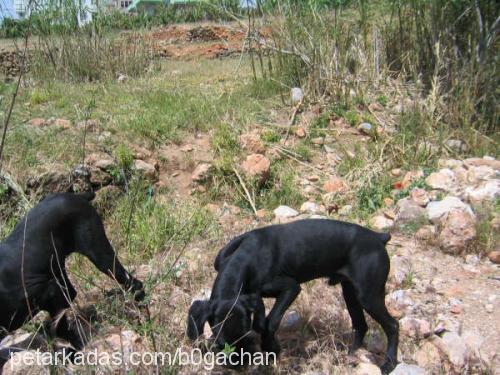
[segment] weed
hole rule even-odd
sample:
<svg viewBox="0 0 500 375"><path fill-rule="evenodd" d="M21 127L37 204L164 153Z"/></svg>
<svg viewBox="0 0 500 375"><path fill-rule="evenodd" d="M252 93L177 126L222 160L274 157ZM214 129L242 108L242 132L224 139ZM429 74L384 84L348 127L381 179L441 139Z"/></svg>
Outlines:
<svg viewBox="0 0 500 375"><path fill-rule="evenodd" d="M356 127L361 121L359 114L355 111L354 110L350 110L350 111L345 112L344 116L347 122L350 126Z"/></svg>
<svg viewBox="0 0 500 375"><path fill-rule="evenodd" d="M131 169L133 164L134 156L133 152L126 146L122 144L119 144L115 151L115 156L118 162L119 167L126 171L130 170Z"/></svg>
<svg viewBox="0 0 500 375"><path fill-rule="evenodd" d="M387 107L388 101L388 100L386 96L384 95L379 95L376 100L377 100L378 103L385 107L386 105Z"/></svg>
<svg viewBox="0 0 500 375"><path fill-rule="evenodd" d="M277 143L281 138L281 137L275 130L271 129L268 129L264 131L261 137L265 142L273 143Z"/></svg>
<svg viewBox="0 0 500 375"><path fill-rule="evenodd" d="M357 201L359 211L363 212L372 213L383 206L383 199L391 195L392 187L392 182L389 177L384 175L374 180L369 183L365 184L361 187L357 193L358 199L358 203Z"/></svg>

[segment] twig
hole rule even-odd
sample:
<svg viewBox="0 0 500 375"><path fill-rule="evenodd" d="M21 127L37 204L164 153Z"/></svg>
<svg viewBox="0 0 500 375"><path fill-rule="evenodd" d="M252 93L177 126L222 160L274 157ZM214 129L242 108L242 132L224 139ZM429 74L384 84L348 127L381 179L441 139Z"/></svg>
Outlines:
<svg viewBox="0 0 500 375"><path fill-rule="evenodd" d="M255 214L256 216L257 214L257 208L256 210L255 204L244 182L242 178L238 172L235 167L233 167L233 171L234 171L244 191L245 191L246 197L252 208Z"/></svg>
<svg viewBox="0 0 500 375"><path fill-rule="evenodd" d="M290 130L294 123L296 118L297 113L303 102L303 100L300 100L298 104L295 107L289 122L287 127L287 131L285 135L284 141L286 142L288 139L288 135L289 137Z"/></svg>
<svg viewBox="0 0 500 375"><path fill-rule="evenodd" d="M0 180L1 180L12 190L20 197L23 202L23 207L26 211L30 208L31 204L29 200L27 198L24 192L24 191L14 180L7 172L1 172L0 170Z"/></svg>
<svg viewBox="0 0 500 375"><path fill-rule="evenodd" d="M13 110L19 91L23 75L23 74L27 68L27 53L29 37L31 32L32 14L31 9L31 5L32 1L30 0L27 7L29 11L28 25L24 41L24 49L22 57L22 63L15 89L7 112L7 116L5 117L2 135L0 143L0 173L2 169L3 159L3 153L5 142L7 132Z"/></svg>

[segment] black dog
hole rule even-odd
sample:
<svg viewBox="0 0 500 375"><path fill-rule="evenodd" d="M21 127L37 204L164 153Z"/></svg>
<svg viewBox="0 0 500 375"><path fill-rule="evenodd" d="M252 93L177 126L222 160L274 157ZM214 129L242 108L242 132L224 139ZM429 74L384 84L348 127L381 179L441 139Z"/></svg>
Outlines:
<svg viewBox="0 0 500 375"><path fill-rule="evenodd" d="M13 231L0 245L0 339L9 331L17 329L30 319L38 312L44 310L54 317L64 309L70 306L70 302L76 297L76 291L70 282L65 269L65 260L71 253L76 252L86 256L102 272L112 277L126 289L135 293L136 301L144 298L143 284L130 275L121 264L106 236L103 224L97 212L89 202L95 197L93 193L72 194L67 192L49 196L32 209L17 225ZM84 344L79 336L66 325L63 318L57 328L56 335L69 341L75 348L80 349ZM2 356L6 356L7 350L4 350Z"/></svg>
<svg viewBox="0 0 500 375"><path fill-rule="evenodd" d="M357 225L328 219L309 219L286 224L269 226L251 231L234 239L220 251L215 261L215 268L218 272L209 301L195 301L189 310L187 336L194 341L203 331L204 323L208 321L214 333L216 345L220 348L226 343L236 343L237 347L244 348L248 343L245 336L252 329L261 334L261 346L264 351L279 353L280 347L275 335L285 312L300 293L300 284L318 278L329 277L329 284L334 285L340 282L355 333L351 352L361 347L367 328L363 310L367 311L383 328L388 340L386 359L382 367L383 372L390 372L397 363L397 355L399 324L388 312L385 305L385 287L390 265L390 261L384 245L392 238L387 233L377 233ZM267 318L262 297L277 299Z"/></svg>

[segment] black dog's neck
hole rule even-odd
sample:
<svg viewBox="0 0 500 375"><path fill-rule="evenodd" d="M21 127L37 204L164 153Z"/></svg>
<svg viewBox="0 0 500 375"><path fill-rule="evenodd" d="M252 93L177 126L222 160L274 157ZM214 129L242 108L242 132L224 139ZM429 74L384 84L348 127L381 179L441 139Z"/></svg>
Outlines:
<svg viewBox="0 0 500 375"><path fill-rule="evenodd" d="M247 269L239 262L233 257L218 275L215 281L211 296L212 299L235 299L249 291L246 290L247 284Z"/></svg>

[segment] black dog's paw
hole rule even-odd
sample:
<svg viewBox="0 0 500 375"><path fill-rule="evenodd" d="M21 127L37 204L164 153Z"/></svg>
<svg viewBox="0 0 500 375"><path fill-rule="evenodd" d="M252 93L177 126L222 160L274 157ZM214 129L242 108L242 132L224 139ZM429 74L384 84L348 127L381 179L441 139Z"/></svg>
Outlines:
<svg viewBox="0 0 500 375"><path fill-rule="evenodd" d="M398 362L387 359L383 365L381 366L381 370L382 374L390 374L395 368Z"/></svg>
<svg viewBox="0 0 500 375"><path fill-rule="evenodd" d="M270 339L262 342L261 346L263 351L265 352L272 353L276 354L278 357L281 351L281 347L277 340L275 339Z"/></svg>
<svg viewBox="0 0 500 375"><path fill-rule="evenodd" d="M128 289L134 296L134 298L136 302L140 302L144 300L146 294L145 293L143 283L137 279L133 279L129 288Z"/></svg>

